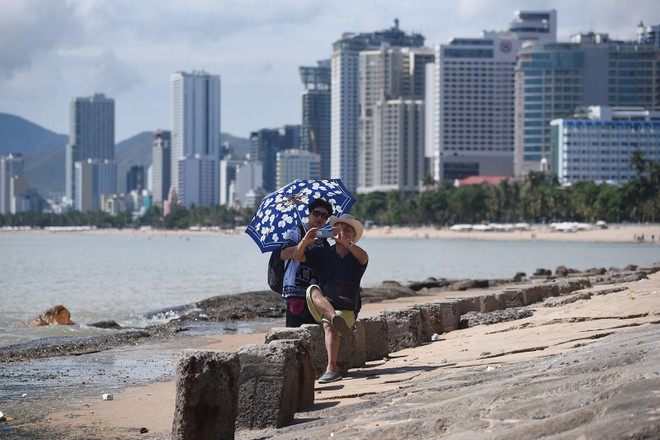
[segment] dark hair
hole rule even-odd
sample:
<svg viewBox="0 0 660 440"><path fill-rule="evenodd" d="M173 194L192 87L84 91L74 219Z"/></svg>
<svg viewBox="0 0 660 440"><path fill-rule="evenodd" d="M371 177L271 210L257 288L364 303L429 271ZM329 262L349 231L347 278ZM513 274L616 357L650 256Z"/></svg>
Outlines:
<svg viewBox="0 0 660 440"><path fill-rule="evenodd" d="M321 207L326 209L329 215L333 215L333 208L331 204L325 200L318 198L320 199L315 199L309 204L308 208L308 212L312 212L315 208Z"/></svg>

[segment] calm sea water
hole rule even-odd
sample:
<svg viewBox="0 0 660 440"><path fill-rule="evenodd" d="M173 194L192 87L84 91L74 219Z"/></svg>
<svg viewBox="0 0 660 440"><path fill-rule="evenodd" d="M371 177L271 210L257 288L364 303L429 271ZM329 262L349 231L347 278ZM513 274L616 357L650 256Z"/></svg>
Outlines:
<svg viewBox="0 0 660 440"><path fill-rule="evenodd" d="M159 321L165 321L176 314L152 316L152 312L187 304L213 296L268 289L266 282L266 266L269 254L262 254L248 235L166 235L137 233L108 234L30 233L0 233L0 347L45 336L96 333L102 330L83 326L70 326L17 329L16 325L57 304L64 304L71 312L73 321L84 324L104 320L114 320L123 326L143 326ZM456 279L465 278L510 278L519 271L531 274L538 268L554 269L558 265L579 269L595 267L622 267L628 264L649 265L660 261L660 245L557 242L451 240L433 239L366 239L361 242L370 255L370 262L363 281L365 287L374 286L384 280L404 282L424 280L429 277Z"/></svg>

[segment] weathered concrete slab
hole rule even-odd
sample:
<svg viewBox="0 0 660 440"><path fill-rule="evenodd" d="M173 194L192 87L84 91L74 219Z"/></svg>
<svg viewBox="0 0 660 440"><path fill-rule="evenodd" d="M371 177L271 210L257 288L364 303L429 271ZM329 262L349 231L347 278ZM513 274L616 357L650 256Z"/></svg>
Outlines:
<svg viewBox="0 0 660 440"><path fill-rule="evenodd" d="M240 389L238 403L238 414L236 420L236 427L249 428L282 427L289 423L293 420L296 411L298 388L298 380L296 368L296 350L290 345L277 340L269 344L260 345L254 344L241 347L237 352L240 362Z"/></svg>
<svg viewBox="0 0 660 440"><path fill-rule="evenodd" d="M172 439L234 439L235 425L238 409L240 359L235 353L223 351L195 351L191 350L183 352L177 365L176 376L176 391L175 410L172 431Z"/></svg>
<svg viewBox="0 0 660 440"><path fill-rule="evenodd" d="M365 331L365 355L366 361L381 360L389 354L389 346L388 342L389 338L388 325L384 315L377 315L361 319L360 320Z"/></svg>

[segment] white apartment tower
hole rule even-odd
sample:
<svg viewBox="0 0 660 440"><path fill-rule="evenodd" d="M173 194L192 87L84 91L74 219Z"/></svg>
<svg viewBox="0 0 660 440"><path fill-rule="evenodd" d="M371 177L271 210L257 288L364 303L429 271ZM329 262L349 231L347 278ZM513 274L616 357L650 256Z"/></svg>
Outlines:
<svg viewBox="0 0 660 440"><path fill-rule="evenodd" d="M80 188L76 185L74 177L75 166L76 162L91 160L114 161L115 157L115 104L113 99L107 97L103 94L96 94L91 97L81 97L72 99L70 103L70 127L69 142L66 147L66 156L65 189L67 198L73 205L74 209L81 209L74 203L79 197ZM110 189L112 194L116 193L116 187Z"/></svg>
<svg viewBox="0 0 660 440"><path fill-rule="evenodd" d="M418 192L424 172L424 100L426 64L433 63L435 56L434 50L426 48L392 47L387 43L383 43L377 50L361 51L359 58L359 98L360 110L358 144L358 193L378 191Z"/></svg>
<svg viewBox="0 0 660 440"><path fill-rule="evenodd" d="M435 93L427 101L427 112L433 119L432 128L427 129L426 151L431 153L431 172L435 181L459 179L474 175L488 175L509 176L513 174L515 89L514 72L517 52L526 40L556 41L556 11L516 11L516 17L506 32L484 32L480 38L454 38L447 44L437 46L433 82L427 87Z"/></svg>
<svg viewBox="0 0 660 440"><path fill-rule="evenodd" d="M360 104L359 58L360 51L378 49L384 42L393 47L423 47L424 37L418 34L406 34L400 30L397 19L391 29L369 33L346 33L333 44L333 52L331 60L331 164L330 168L331 178L341 178L348 189L356 189L358 185L358 147Z"/></svg>
<svg viewBox="0 0 660 440"><path fill-rule="evenodd" d="M16 200L27 196L27 176L24 175L24 159L21 153L15 153L4 156L0 156L0 214L17 213L16 209L11 207L17 205Z"/></svg>
<svg viewBox="0 0 660 440"><path fill-rule="evenodd" d="M287 149L277 153L276 175L277 186L281 187L297 179L320 179L321 157L318 153L314 153L303 149Z"/></svg>
<svg viewBox="0 0 660 440"><path fill-rule="evenodd" d="M220 76L194 71L192 73L178 72L172 75L172 122L171 145L171 185L177 190L179 201L185 206L202 201L206 204L219 204L219 179L218 166L221 148L220 125L220 105L221 101ZM184 188L190 192L191 200L186 200ZM194 162L186 165L187 160ZM203 193L210 190L210 194Z"/></svg>

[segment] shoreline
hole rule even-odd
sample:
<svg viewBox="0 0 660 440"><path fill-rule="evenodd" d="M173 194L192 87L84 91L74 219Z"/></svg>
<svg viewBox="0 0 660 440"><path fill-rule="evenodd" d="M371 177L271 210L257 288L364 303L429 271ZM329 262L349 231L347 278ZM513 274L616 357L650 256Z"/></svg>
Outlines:
<svg viewBox="0 0 660 440"><path fill-rule="evenodd" d="M453 231L446 227L440 228L429 226L412 227L406 226L391 226L365 228L363 238L368 239L453 239L476 240L517 241L563 241L621 243L660 244L660 224L610 224L606 229L601 229L594 226L590 230L562 231L552 230L549 225L534 224L527 230L503 231L499 230L489 231L472 230L468 231ZM101 234L105 235L122 234L128 234L146 236L181 236L186 235L221 236L234 236L244 234L244 227L238 227L233 230L211 230L207 229L195 230L133 229L83 229L61 230L25 229L0 229L0 237L4 234L21 234L26 233L49 234ZM645 237L642 242L636 239L641 236Z"/></svg>
<svg viewBox="0 0 660 440"><path fill-rule="evenodd" d="M624 291L574 303L567 307L544 309L539 304L532 318L459 330L442 335L440 342L394 353L388 360L351 371L345 380L332 387L317 386L315 409L297 416L293 426L265 432L238 430L236 438L287 438L301 428L314 429L313 419L337 424L322 433L326 438L329 432L340 432L345 423L342 418L361 414L353 409L372 399L378 400L397 389L404 390L430 378L445 375L459 367L471 371L478 365L515 366L516 362L537 360L549 355L547 351L523 351L490 361L478 354L501 348L514 353L516 344L548 345L543 337L563 338L567 341L584 339L582 333L592 331L601 334L607 329L608 334L626 330L625 319L632 320L631 327L656 322L660 313L660 273L655 273L645 280L618 284L626 287ZM58 384L53 388L48 388L43 396L28 396L24 399L6 402L0 410L15 420L1 425L20 438L30 438L30 434L21 437L21 430L58 435L53 438L71 438L61 433L74 433L75 438L125 438L134 436L142 426L150 431L139 438L169 438L173 413L175 392L172 375L178 355L184 348L234 351L243 345L264 343L265 330L257 333L220 335L199 337L184 334L182 338L146 342L136 347L119 347L96 354L90 353L56 359L53 365L82 363L88 371L93 371L94 362L107 366L109 361L120 365L143 364L142 368L161 369L164 379L145 385L128 378L121 384L121 369L116 373L92 375L69 378L69 384ZM416 304L428 303L443 298L475 295L485 290L444 291L432 288L420 291L417 295L364 303L361 316L372 316L383 310L399 309ZM552 322L552 312L558 313L562 320L572 314L579 317L589 316L595 311L604 316L586 320L595 330L582 329L582 324L565 324L550 328L533 324L540 319ZM555 340L555 352L566 355L579 346L563 345ZM114 401L103 401L99 396L110 391L114 396ZM537 329L523 337L523 331L530 326ZM372 373L380 368L388 372L374 377ZM59 400L66 392L67 387L72 393L70 398ZM26 361L39 371L39 361ZM308 438L318 438L319 432L309 433ZM500 342L495 335L501 335L508 338ZM599 291L595 285L590 291ZM415 371L418 362L421 369Z"/></svg>

